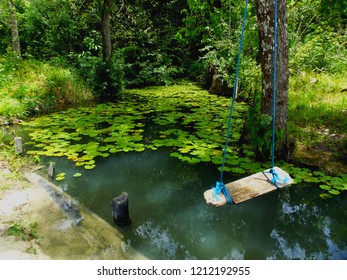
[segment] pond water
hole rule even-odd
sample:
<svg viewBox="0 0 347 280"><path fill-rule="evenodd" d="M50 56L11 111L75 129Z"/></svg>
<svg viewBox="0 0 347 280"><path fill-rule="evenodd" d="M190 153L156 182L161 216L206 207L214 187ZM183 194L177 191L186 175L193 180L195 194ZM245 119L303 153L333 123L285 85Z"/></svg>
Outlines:
<svg viewBox="0 0 347 280"><path fill-rule="evenodd" d="M71 195L108 222L113 225L110 204L113 198L125 191L129 193L129 210L132 223L126 228L118 228L124 235L124 242L136 249L150 259L347 259L347 197L345 193L327 200L319 197L320 189L312 185L295 185L237 205L228 205L217 208L206 204L202 193L212 186L219 177L217 168L207 163L189 164L170 156L170 149L161 148L155 151L148 149L142 152L121 153L105 158L98 158L95 169L86 170L63 158L45 158L45 162L53 159L56 163L57 172L66 172L66 180L55 182ZM75 179L72 175L80 171L84 175ZM225 177L225 183L237 178Z"/></svg>
<svg viewBox="0 0 347 280"><path fill-rule="evenodd" d="M29 140L26 144L26 152L42 160L48 165L49 160L56 162L57 173L56 182L67 192L108 222L113 225L110 202L124 191L129 193L129 209L132 222L128 228L119 228L124 235L124 242L151 259L347 259L347 219L346 174L336 177L327 176L321 172L286 164L277 163L295 179L299 184L238 205L229 205L218 208L205 204L203 192L212 187L219 178L218 168L221 164L229 113L230 99L213 95L193 84L183 84L169 87L154 87L124 92L124 98L115 103L101 104L84 108L77 108L41 117L23 124ZM234 181L239 176L245 176L270 167L256 161L254 149L243 138L244 123L249 111L247 104L236 102L226 160L224 182ZM329 199L321 199L320 194L324 197L333 197Z"/></svg>

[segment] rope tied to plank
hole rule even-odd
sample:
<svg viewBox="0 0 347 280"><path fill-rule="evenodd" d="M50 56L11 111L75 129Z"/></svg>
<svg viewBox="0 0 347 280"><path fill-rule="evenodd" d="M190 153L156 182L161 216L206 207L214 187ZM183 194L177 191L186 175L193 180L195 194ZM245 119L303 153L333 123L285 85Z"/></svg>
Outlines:
<svg viewBox="0 0 347 280"><path fill-rule="evenodd" d="M274 0L274 29L273 50L273 88L272 109L272 133L271 154L272 162L270 172L273 176L271 181L278 189L278 182L279 178L278 173L274 170L275 160L275 139L276 117L276 110L277 88L277 25L278 5L277 0Z"/></svg>
<svg viewBox="0 0 347 280"><path fill-rule="evenodd" d="M225 168L225 164L229 138L231 131L231 126L234 106L237 88L238 83L239 71L241 59L241 55L243 46L243 42L245 30L247 16L248 6L248 0L246 0L242 25L241 35L239 48L237 62L236 71L232 96L232 102L231 102L229 118L228 123L228 127L226 135L226 139L223 154L223 158L220 176L220 182L217 181L215 186L213 188L213 194L217 201L219 201L219 194L222 192L226 198L228 203L231 204L233 202L231 197L223 182L223 175Z"/></svg>
<svg viewBox="0 0 347 280"><path fill-rule="evenodd" d="M267 174L265 173L273 175L272 176L272 177L269 181L277 188L279 188L279 184L285 185L291 181L291 179L288 175L284 174L283 175L278 173L274 168L270 168L269 171L265 171L262 173Z"/></svg>

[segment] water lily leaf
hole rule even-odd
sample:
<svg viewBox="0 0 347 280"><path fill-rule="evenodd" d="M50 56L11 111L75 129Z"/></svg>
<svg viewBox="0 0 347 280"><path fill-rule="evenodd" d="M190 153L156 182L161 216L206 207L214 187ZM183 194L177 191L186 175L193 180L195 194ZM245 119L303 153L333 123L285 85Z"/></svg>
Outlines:
<svg viewBox="0 0 347 280"><path fill-rule="evenodd" d="M182 153L188 153L195 147L191 146L186 146L182 148L177 149Z"/></svg>
<svg viewBox="0 0 347 280"><path fill-rule="evenodd" d="M92 164L94 165L85 165L84 168L88 170L90 170L96 167L96 165Z"/></svg>
<svg viewBox="0 0 347 280"><path fill-rule="evenodd" d="M333 189L329 190L329 193L335 195L339 195L340 193L340 191Z"/></svg>
<svg viewBox="0 0 347 280"><path fill-rule="evenodd" d="M336 177L332 178L330 181L330 185L331 183L334 187L337 186L342 186L344 185L346 181L345 182L342 178Z"/></svg>
<svg viewBox="0 0 347 280"><path fill-rule="evenodd" d="M231 165L239 165L240 163L240 159L235 159L231 161L227 161L228 164Z"/></svg>
<svg viewBox="0 0 347 280"><path fill-rule="evenodd" d="M110 146L100 146L99 148L98 146L98 151L102 152L106 152L107 151L110 149Z"/></svg>
<svg viewBox="0 0 347 280"><path fill-rule="evenodd" d="M347 184L344 186L333 186L334 189L341 191L347 190Z"/></svg>
<svg viewBox="0 0 347 280"><path fill-rule="evenodd" d="M177 152L172 152L174 153L170 153L170 156L175 157L181 157L181 154Z"/></svg>
<svg viewBox="0 0 347 280"><path fill-rule="evenodd" d="M206 162L207 162L211 161L210 157L207 155L199 155L198 157L201 161Z"/></svg>
<svg viewBox="0 0 347 280"><path fill-rule="evenodd" d="M333 196L331 194L325 193L324 194L320 194L320 197L324 199L332 198Z"/></svg>
<svg viewBox="0 0 347 280"><path fill-rule="evenodd" d="M40 144L36 144L35 147L40 148L42 148L46 146L44 143L38 143Z"/></svg>
<svg viewBox="0 0 347 280"><path fill-rule="evenodd" d="M328 190L327 191L331 190L331 186L325 185L319 185L320 188L324 190Z"/></svg>
<svg viewBox="0 0 347 280"><path fill-rule="evenodd" d="M108 137L102 140L105 142L108 143L116 142L117 140L117 138L115 137Z"/></svg>
<svg viewBox="0 0 347 280"><path fill-rule="evenodd" d="M317 176L326 176L323 172L319 171L314 171L313 174Z"/></svg>
<svg viewBox="0 0 347 280"><path fill-rule="evenodd" d="M197 158L192 158L186 161L191 164L195 164L200 162L204 160L201 160Z"/></svg>
<svg viewBox="0 0 347 280"><path fill-rule="evenodd" d="M293 179L293 182L296 184L298 184L302 182L303 181L302 178L299 178L297 177Z"/></svg>
<svg viewBox="0 0 347 280"><path fill-rule="evenodd" d="M223 158L220 156L216 156L212 157L212 160L213 164L218 165L222 164Z"/></svg>
<svg viewBox="0 0 347 280"><path fill-rule="evenodd" d="M108 151L111 153L116 153L119 151L115 148L112 148Z"/></svg>
<svg viewBox="0 0 347 280"><path fill-rule="evenodd" d="M56 175L56 180L59 181L66 179L65 178L66 173L63 172Z"/></svg>
<svg viewBox="0 0 347 280"><path fill-rule="evenodd" d="M231 170L230 171L235 174L243 174L247 172L242 168L238 167L233 167L229 169Z"/></svg>
<svg viewBox="0 0 347 280"><path fill-rule="evenodd" d="M140 147L136 147L135 150L137 152L141 152L145 150L145 147L143 146L138 146Z"/></svg>

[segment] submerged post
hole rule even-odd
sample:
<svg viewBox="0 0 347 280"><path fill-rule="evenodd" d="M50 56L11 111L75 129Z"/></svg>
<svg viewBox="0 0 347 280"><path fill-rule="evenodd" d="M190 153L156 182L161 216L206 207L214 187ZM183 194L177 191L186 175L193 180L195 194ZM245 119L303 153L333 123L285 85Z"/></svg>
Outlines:
<svg viewBox="0 0 347 280"><path fill-rule="evenodd" d="M123 193L119 196L114 198L111 204L112 211L112 215L115 223L118 225L126 225L130 224L131 221L129 217L128 200L128 193L126 192L121 192Z"/></svg>
<svg viewBox="0 0 347 280"><path fill-rule="evenodd" d="M48 174L49 178L53 179L55 174L55 163L51 161L49 164L48 170Z"/></svg>
<svg viewBox="0 0 347 280"><path fill-rule="evenodd" d="M23 146L22 137L15 137L14 140L15 148L17 153L23 153Z"/></svg>

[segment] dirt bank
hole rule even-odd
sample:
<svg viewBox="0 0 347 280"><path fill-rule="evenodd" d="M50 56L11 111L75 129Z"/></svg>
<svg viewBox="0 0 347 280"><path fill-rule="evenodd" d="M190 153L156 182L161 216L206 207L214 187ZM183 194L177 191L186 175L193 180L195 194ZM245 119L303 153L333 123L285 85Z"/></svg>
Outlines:
<svg viewBox="0 0 347 280"><path fill-rule="evenodd" d="M83 218L83 222L77 223L75 217L62 210L61 206L54 197L54 189L49 190L50 183L41 177L29 172L31 174L30 183L17 181L15 187L2 193L0 203L0 259L63 259L67 260L72 259L142 259L146 258L127 245L119 231L118 231L93 213L79 205L77 206ZM36 222L38 229L38 238L24 241L21 237L9 236L6 233L7 229L17 223L26 226Z"/></svg>

